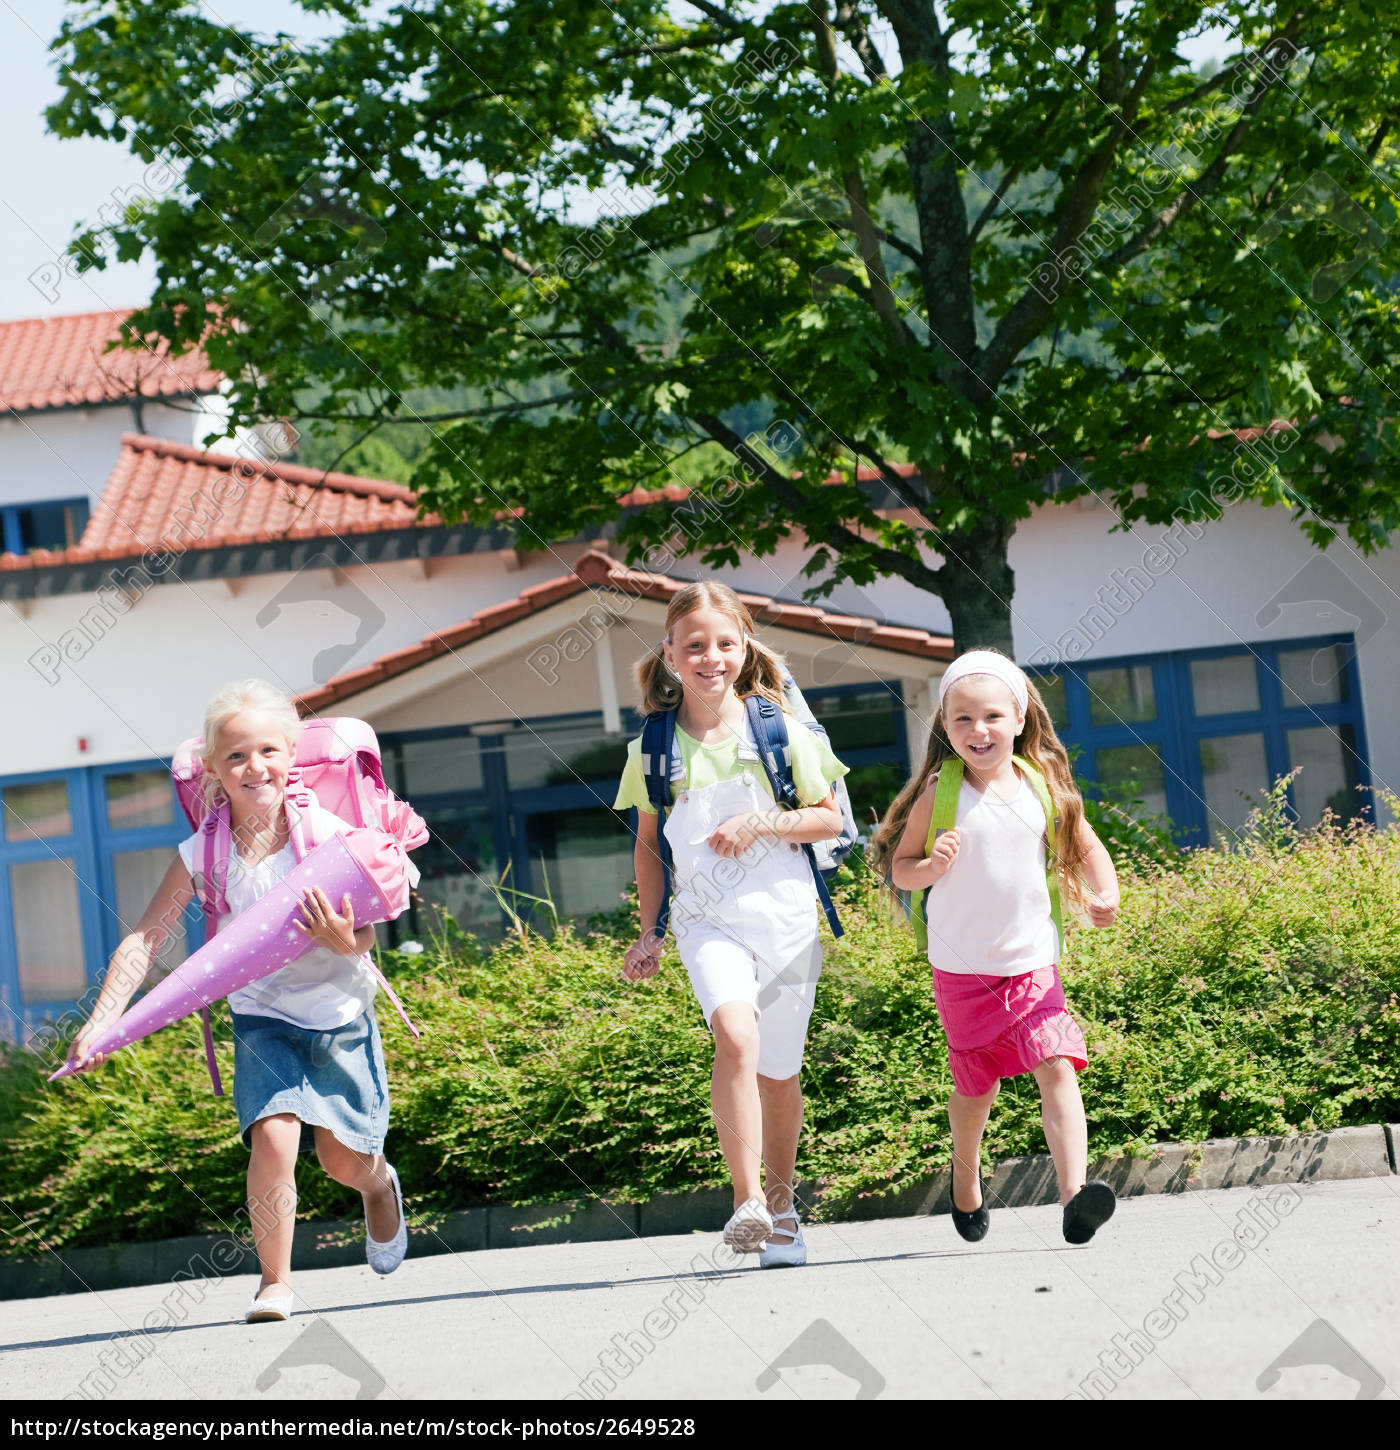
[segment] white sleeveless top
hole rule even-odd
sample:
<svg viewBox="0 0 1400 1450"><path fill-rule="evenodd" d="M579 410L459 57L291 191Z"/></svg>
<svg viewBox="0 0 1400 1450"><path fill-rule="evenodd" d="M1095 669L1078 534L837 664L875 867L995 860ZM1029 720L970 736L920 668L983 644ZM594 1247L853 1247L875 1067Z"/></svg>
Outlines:
<svg viewBox="0 0 1400 1450"><path fill-rule="evenodd" d="M1046 879L1045 816L1036 794L1022 776L1018 793L1008 802L978 791L964 778L959 795L956 820L961 848L952 866L929 891L927 899L928 955L932 965L943 972L1010 977L1053 965L1058 961L1058 944Z"/></svg>

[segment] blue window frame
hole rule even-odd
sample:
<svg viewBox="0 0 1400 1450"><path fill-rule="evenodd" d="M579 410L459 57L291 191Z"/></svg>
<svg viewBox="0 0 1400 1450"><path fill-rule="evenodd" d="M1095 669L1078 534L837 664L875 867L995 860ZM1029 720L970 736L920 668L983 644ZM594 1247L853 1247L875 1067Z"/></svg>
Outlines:
<svg viewBox="0 0 1400 1450"><path fill-rule="evenodd" d="M90 500L84 497L0 506L0 526L3 530L3 551L22 555L34 549L62 550L76 545L87 523L90 512Z"/></svg>
<svg viewBox="0 0 1400 1450"><path fill-rule="evenodd" d="M138 894L157 862L139 860L140 853L158 854L163 863L189 831L169 780L169 762L146 760L62 771L15 775L0 780L0 996L6 1010L1 1032L8 1038L22 1037L26 1027L62 1015L102 980L110 955L132 923L119 917L118 897ZM186 912L184 950L197 947L202 929L196 910ZM150 892L140 900L125 902L128 917L144 908Z"/></svg>
<svg viewBox="0 0 1400 1450"><path fill-rule="evenodd" d="M1349 634L1098 660L1034 672L1066 747L1077 748L1076 773L1086 782L1117 786L1135 780L1149 809L1169 816L1183 844L1196 845L1234 833L1249 807L1242 794L1257 799L1273 782L1299 765L1304 768L1289 788L1290 807L1304 824L1314 824L1326 805L1346 819L1365 808L1364 790L1371 784L1354 642Z"/></svg>

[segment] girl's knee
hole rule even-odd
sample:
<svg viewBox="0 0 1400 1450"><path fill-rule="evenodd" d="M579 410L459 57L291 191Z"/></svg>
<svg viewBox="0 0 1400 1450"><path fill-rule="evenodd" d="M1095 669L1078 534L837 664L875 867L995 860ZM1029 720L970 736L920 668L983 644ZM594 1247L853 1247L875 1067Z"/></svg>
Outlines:
<svg viewBox="0 0 1400 1450"><path fill-rule="evenodd" d="M336 1181L350 1186L361 1177L365 1168L372 1160L372 1155L364 1154L350 1148L337 1139L327 1130L318 1126L316 1133L316 1154L323 1170Z"/></svg>
<svg viewBox="0 0 1400 1450"><path fill-rule="evenodd" d="M1034 1070L1034 1076L1041 1090L1077 1087L1077 1074L1073 1063L1069 1058L1056 1056L1045 1060L1038 1064Z"/></svg>
<svg viewBox="0 0 1400 1450"><path fill-rule="evenodd" d="M249 1129L249 1139L251 1151L259 1154L274 1153L280 1155L291 1154L294 1158L300 1146L301 1122L294 1113L282 1113L267 1116L254 1122Z"/></svg>
<svg viewBox="0 0 1400 1450"><path fill-rule="evenodd" d="M738 1063L751 1060L756 1061L758 1048L758 1026L752 1007L745 1003L727 1003L716 1009L711 1019L711 1028L715 1043L717 1060Z"/></svg>
<svg viewBox="0 0 1400 1450"><path fill-rule="evenodd" d="M949 1099L949 1112L955 1111L960 1107L965 1107L970 1110L988 1108L993 1104L999 1093L1000 1087L1000 1078L985 1093L975 1096L962 1093L955 1089Z"/></svg>

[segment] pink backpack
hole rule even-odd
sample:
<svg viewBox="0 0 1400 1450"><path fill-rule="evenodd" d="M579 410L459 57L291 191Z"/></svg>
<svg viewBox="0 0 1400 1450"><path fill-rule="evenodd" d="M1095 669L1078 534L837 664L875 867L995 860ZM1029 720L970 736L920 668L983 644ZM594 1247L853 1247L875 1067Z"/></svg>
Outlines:
<svg viewBox="0 0 1400 1450"><path fill-rule="evenodd" d="M367 722L347 717L308 720L303 724L286 790L290 842L298 863L324 839L309 807L314 802L352 826L377 828L395 837L407 851L424 844L429 834L424 821L386 786L377 736ZM181 743L172 760L172 776L184 814L200 837L196 885L205 914L207 939L212 939L220 917L229 913L225 892L233 844L229 809L226 803L206 813L200 785L205 773L199 754L203 736ZM208 1008L201 1012L209 1070L216 1094L222 1095L222 1085L215 1061ZM378 982L416 1039L419 1035L394 990L370 960Z"/></svg>

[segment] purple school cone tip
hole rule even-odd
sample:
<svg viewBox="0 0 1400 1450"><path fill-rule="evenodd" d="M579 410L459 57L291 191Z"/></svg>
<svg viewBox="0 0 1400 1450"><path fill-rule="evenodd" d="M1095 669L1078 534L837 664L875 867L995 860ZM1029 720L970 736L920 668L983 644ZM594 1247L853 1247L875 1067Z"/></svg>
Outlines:
<svg viewBox="0 0 1400 1450"><path fill-rule="evenodd" d="M392 919L406 909L409 899L408 860L403 847L385 832L363 827L333 837L308 853L287 876L154 987L92 1043L87 1060L99 1054L109 1054L222 999L305 955L315 943L296 927L302 895L312 887L320 887L337 911L348 894L356 927ZM82 1065L67 1062L48 1078L53 1082L84 1070Z"/></svg>

